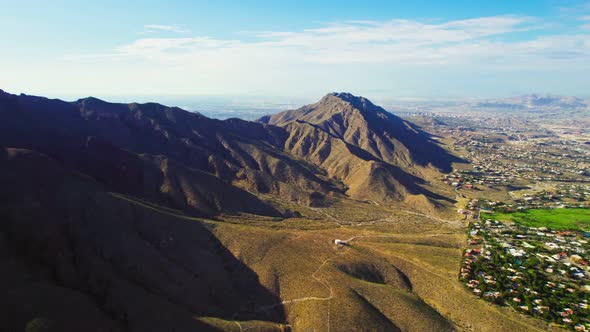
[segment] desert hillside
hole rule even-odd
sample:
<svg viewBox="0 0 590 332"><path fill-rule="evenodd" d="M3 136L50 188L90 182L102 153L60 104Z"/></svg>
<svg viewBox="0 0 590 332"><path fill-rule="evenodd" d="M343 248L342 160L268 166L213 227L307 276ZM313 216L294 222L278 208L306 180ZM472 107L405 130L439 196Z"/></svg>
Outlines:
<svg viewBox="0 0 590 332"><path fill-rule="evenodd" d="M284 127L289 136L285 142L285 150L322 168L332 177L342 181L347 187L347 194L353 198L378 201L387 200L402 201L412 195L421 195L434 200L443 198L423 186L426 182L423 177L432 169L447 173L452 167L452 163L460 160L448 152L417 126L394 115L375 105L365 98L357 97L347 93L331 93L322 98L319 102L294 110L286 111L259 119L260 122Z"/></svg>
<svg viewBox="0 0 590 332"><path fill-rule="evenodd" d="M522 332L541 325L530 318L515 324L522 317L501 308L486 312L486 304L471 295L456 280L465 236L463 224L448 213L456 196L431 183L428 177L445 172L456 159L421 129L382 110L365 99L345 94L329 94L316 104L254 122L233 119L220 121L176 108L153 104L113 104L90 97L72 102L0 93L0 260L3 270L0 325L11 330L62 331L166 331L246 331L372 330L383 331L468 330L475 324L486 330L509 328Z"/></svg>

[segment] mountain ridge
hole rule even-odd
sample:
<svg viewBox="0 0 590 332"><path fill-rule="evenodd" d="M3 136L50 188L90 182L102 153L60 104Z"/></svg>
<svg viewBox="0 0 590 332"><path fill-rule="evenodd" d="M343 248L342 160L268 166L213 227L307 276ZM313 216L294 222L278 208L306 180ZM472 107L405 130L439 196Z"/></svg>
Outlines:
<svg viewBox="0 0 590 332"><path fill-rule="evenodd" d="M450 171L452 162L460 162L459 158L452 156L431 139L429 135L414 125L386 111L363 97L357 97L347 93L330 93L314 104L307 105L295 110L289 110L260 118L259 122L283 127L290 134L285 144L286 150L327 170L330 175L343 181L348 187L347 194L358 199L381 200L404 200L408 194L425 196L438 199L441 197L418 185L426 182L420 176L428 168L435 168L440 171Z"/></svg>
<svg viewBox="0 0 590 332"><path fill-rule="evenodd" d="M4 124L0 139L7 147L28 148L49 154L98 179L115 185L115 189L176 208L209 214L227 211L280 215L276 209L261 201L255 204L256 195L275 195L304 204L312 204L347 195L357 199L404 201L406 194L425 195L437 200L441 197L422 187L425 182L419 178L422 169L431 167L447 172L451 162L457 160L432 141L430 136L412 124L397 117L366 99L347 93L330 93L314 104L270 116L267 121L251 122L238 119L214 120L203 115L155 103L116 104L89 97L70 102L25 95L16 96L4 92L0 97L0 115ZM200 174L211 179L201 183L219 183L215 188L227 187L230 191L248 198L243 201L252 203L231 208L212 190L195 188L184 181L171 181L162 167L171 163L152 163L161 156L178 166L178 174ZM84 156L89 159L93 154L91 148L110 150L117 159L137 160L124 171L112 163L109 174L102 174L92 164L97 162L96 152L93 160L72 160ZM311 136L324 141L317 144L315 157L306 147ZM333 163L329 151L339 151L337 165ZM135 177L137 181L126 188L122 186ZM19 127L30 127L31 131L14 131ZM124 176L132 169L136 169L136 176ZM108 181L120 176L123 181ZM221 182L213 181L213 177L222 178ZM307 129L304 122L313 127Z"/></svg>
<svg viewBox="0 0 590 332"><path fill-rule="evenodd" d="M590 108L590 100L585 100L585 99L573 96L567 96L548 94L543 94L534 93L530 94L503 98L499 98L483 100L475 103L475 106L486 108L512 108L526 110L533 110L537 109L542 110L562 109L571 110L580 110Z"/></svg>
<svg viewBox="0 0 590 332"><path fill-rule="evenodd" d="M450 161L459 161L437 145L428 134L416 126L394 115L380 107L375 105L366 98L353 96L349 93L330 93L325 96L317 103L304 106L298 109L286 111L260 118L259 122L283 126L295 120L311 123L318 126L327 132L334 134L349 143L363 148L384 161L400 166L392 155L393 151L382 151L387 149L394 150L394 145L398 145L400 149L421 139L422 149L426 147L427 151L419 151L422 156L416 153L411 157L421 166L426 166L429 162L425 157L434 153L450 159L437 161L432 157L436 167L444 171L449 171ZM359 143L359 136L363 130L370 131L364 135L372 134L385 145L382 150L369 145L380 143L371 141L370 137L363 137L368 141L367 144ZM356 126L350 134L346 132L351 124ZM354 121L360 121L356 125ZM363 125L366 128L358 128ZM413 166L409 164L405 166Z"/></svg>
<svg viewBox="0 0 590 332"><path fill-rule="evenodd" d="M306 201L310 191L337 192L330 182L316 177L322 170L312 169L289 156L276 147L284 138L281 129L235 119L223 121L211 119L201 115L153 103L143 104L112 104L95 98L85 99L70 103L38 97L4 94L0 99L0 118L2 118L0 140L5 146L39 150L68 163L75 168L81 163L73 159L86 155L88 137L94 137L93 141L99 142L132 155L164 155L184 166L202 171L224 180L228 186L235 186L242 190L280 195L288 199ZM157 201L166 203L167 197L162 197ZM143 169L140 178L145 176L147 170ZM86 165L93 165L87 161L81 161ZM261 212L255 209L248 212ZM216 188L210 188L213 194Z"/></svg>

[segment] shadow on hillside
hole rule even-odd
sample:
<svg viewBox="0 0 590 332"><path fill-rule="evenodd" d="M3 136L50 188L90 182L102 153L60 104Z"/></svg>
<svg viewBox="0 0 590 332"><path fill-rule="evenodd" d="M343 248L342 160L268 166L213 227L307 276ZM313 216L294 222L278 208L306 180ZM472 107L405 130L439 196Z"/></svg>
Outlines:
<svg viewBox="0 0 590 332"><path fill-rule="evenodd" d="M425 180L421 178L408 173L396 166L385 162L374 156L370 153L359 147L346 143L345 143L349 151L350 152L357 157L367 161L374 161L379 163L379 168L385 171L381 179L385 180L391 176L406 188L410 194L417 195L422 194L429 198L454 203L454 200L444 196L435 193L426 189L421 186L427 184ZM384 183L387 187L391 186L391 191L395 192L394 184L389 183Z"/></svg>
<svg viewBox="0 0 590 332"><path fill-rule="evenodd" d="M170 330L173 326L178 332L204 328L194 317L207 316L231 320L253 319L280 322L286 321L282 306L263 314L253 310L258 306L270 305L280 302L280 298L261 285L257 274L235 257L201 222L172 215L116 197L99 189L92 181L63 169L59 164L44 155L24 150L1 150L0 158L0 228L11 248L27 261L42 265L50 271L48 279L61 289L78 292L90 297L98 308L127 329L138 331L155 331ZM24 310L31 303L14 303L2 313L21 310L12 317L19 320L35 318L26 315L46 314L58 320L68 316L56 309L71 310L63 298L50 291L37 295L45 298L44 304ZM27 296L16 296L16 301L26 301Z"/></svg>
<svg viewBox="0 0 590 332"><path fill-rule="evenodd" d="M383 121L374 114L370 114L368 120L383 131L397 133L395 137L398 140L409 149L413 161L422 166L426 166L431 165L446 173L451 172L453 163L463 163L467 161L451 154L447 150L440 146L440 143L434 140L432 135L422 129L418 126L410 122L404 120L384 110L383 110L389 121ZM413 130L401 132L395 129L408 126ZM403 133L413 133L403 135Z"/></svg>
<svg viewBox="0 0 590 332"><path fill-rule="evenodd" d="M406 188L410 194L417 195L423 195L427 197L432 199L445 201L451 203L456 202L452 199L444 196L433 192L421 186L428 183L423 179L408 173L397 167L393 165L385 163L381 166L388 170L388 172L394 176L396 180Z"/></svg>

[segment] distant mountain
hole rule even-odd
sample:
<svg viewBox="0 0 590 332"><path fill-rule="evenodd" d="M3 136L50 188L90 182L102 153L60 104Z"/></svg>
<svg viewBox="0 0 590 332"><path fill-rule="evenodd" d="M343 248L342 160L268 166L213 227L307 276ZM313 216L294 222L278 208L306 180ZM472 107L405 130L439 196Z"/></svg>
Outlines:
<svg viewBox="0 0 590 332"><path fill-rule="evenodd" d="M460 161L434 142L429 135L413 124L398 117L373 104L366 98L354 96L348 93L331 93L322 98L319 102L294 110L290 110L259 119L260 122L285 128L289 135L285 143L285 149L295 155L305 159L326 170L330 176L339 179L348 187L347 194L358 199L386 200L391 199L397 200L404 199L407 194L423 194L429 197L437 197L418 185L425 182L419 176L422 168L431 167L443 171L450 171L452 162Z"/></svg>
<svg viewBox="0 0 590 332"><path fill-rule="evenodd" d="M528 109L532 110L537 109L564 109L569 110L582 109L586 109L590 107L587 101L580 98L569 96L542 95L536 94L531 94L529 95L519 96L507 98L487 100L476 104L479 107L503 108L514 109Z"/></svg>

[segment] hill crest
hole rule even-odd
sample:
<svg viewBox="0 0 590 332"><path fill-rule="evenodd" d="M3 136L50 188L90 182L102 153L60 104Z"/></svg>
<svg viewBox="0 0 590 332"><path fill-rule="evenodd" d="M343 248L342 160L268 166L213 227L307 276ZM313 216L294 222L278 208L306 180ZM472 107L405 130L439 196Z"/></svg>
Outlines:
<svg viewBox="0 0 590 332"><path fill-rule="evenodd" d="M290 134L284 145L285 150L326 170L331 177L341 180L348 188L346 193L353 198L373 200L404 200L407 195L422 195L436 199L440 197L421 186L427 184L422 175L429 168L445 171L451 170L451 163L460 160L453 156L432 139L430 135L411 123L402 119L374 104L366 98L355 96L349 93L329 93L316 103L261 118L260 122L284 128Z"/></svg>
<svg viewBox="0 0 590 332"><path fill-rule="evenodd" d="M383 161L403 168L424 167L432 166L444 172L450 171L452 162L461 160L451 155L427 134L417 126L397 116L374 104L366 98L355 96L349 93L329 93L318 102L293 110L289 110L269 116L262 117L257 121L283 127L296 122L310 124L348 143L364 150Z"/></svg>

